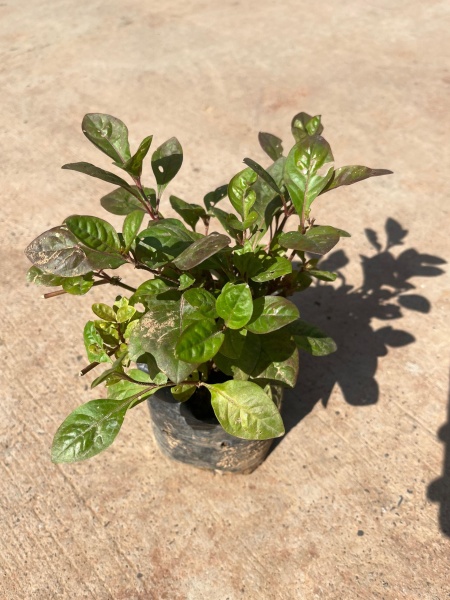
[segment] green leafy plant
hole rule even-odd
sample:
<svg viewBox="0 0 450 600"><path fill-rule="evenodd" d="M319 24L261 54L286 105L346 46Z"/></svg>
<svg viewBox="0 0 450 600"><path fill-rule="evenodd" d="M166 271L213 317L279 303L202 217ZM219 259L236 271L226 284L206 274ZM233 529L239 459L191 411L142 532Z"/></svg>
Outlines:
<svg viewBox="0 0 450 600"><path fill-rule="evenodd" d="M181 218L164 218L160 204L164 191L183 165L183 150L176 137L166 141L153 152L150 161L156 184L155 188L145 187L141 179L143 163L152 145L152 136L145 137L134 154L130 150L127 127L120 119L104 114L87 114L81 125L84 135L131 179L130 183L118 175L84 162L68 164L63 167L109 182L117 187L99 201L107 212L125 217L120 233L109 222L95 216L75 215L37 237L25 251L32 264L27 276L30 282L59 289L44 295L48 298L62 294L85 295L95 286L109 284L129 292L128 297L119 294L112 304L95 303L92 307L94 317L84 327L84 340L90 364L79 373L83 375L102 363L107 367L92 383L92 388L105 383L108 397L91 400L71 413L56 432L52 449L53 462L71 462L90 458L108 447L118 434L126 414L135 406L167 386L176 400L186 402L200 387L207 388L215 415L225 431L240 438L266 440L285 433L280 413L271 396L272 386L294 387L298 376L299 349L321 357L337 349L332 339L300 318L298 307L286 298L307 288L313 280L334 281L336 274L318 268L318 259L332 249L348 232L330 225L316 224L311 212L313 201L330 190L391 172L359 166L334 168L332 150L322 135L321 117L298 113L291 122L295 143L285 157L280 139L268 133L259 133L260 144L272 161L266 168L246 157L246 167L230 179L230 183L204 195L203 205L190 203L171 195L169 199L172 208ZM145 278L136 290L111 272L127 264L143 271ZM224 233L209 231L213 219L219 222ZM219 205L227 195L234 211Z"/></svg>

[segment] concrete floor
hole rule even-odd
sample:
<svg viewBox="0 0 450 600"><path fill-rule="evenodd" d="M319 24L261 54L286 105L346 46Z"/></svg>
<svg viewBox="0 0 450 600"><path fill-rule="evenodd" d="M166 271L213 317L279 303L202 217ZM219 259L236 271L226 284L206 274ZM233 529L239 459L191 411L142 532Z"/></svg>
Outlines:
<svg viewBox="0 0 450 600"><path fill-rule="evenodd" d="M1 254L2 258L1 401L0 600L26 599L167 600L415 599L442 600L450 597L450 445L448 399L449 280L443 260L449 251L450 72L449 3L443 0L405 0L306 2L168 0L162 3L133 0L5 0L0 4L2 119ZM113 298L112 289L89 296L40 300L41 289L23 284L27 263L22 250L32 238L72 213L103 215L97 199L111 187L59 168L63 163L86 160L108 169L108 161L89 144L79 130L83 113L98 111L117 115L128 124L133 144L154 133L156 144L175 134L184 146L185 163L170 192L194 201L241 169L243 156L265 161L257 142L258 130L271 131L288 140L290 118L299 110L321 114L338 165L359 164L392 169L396 174L336 191L320 200L317 219L351 231L334 260L351 288L316 288L297 298L303 316L327 328L340 343L339 353L323 360L302 357L300 382L286 400L287 435L253 475L223 477L169 462L159 454L152 438L145 405L128 418L114 446L99 457L78 465L54 466L48 458L52 437L60 421L79 404L94 397L77 372L85 362L80 330L90 315L90 302ZM374 229L384 249L387 228L391 249L379 251L366 239L364 228ZM398 299L407 284L412 284L413 299ZM391 291L391 299L382 298L381 287Z"/></svg>

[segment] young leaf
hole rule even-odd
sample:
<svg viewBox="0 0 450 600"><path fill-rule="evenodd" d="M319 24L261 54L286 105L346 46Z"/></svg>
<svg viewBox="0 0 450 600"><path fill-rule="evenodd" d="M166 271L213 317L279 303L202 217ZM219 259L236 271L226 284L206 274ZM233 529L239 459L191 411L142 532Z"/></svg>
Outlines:
<svg viewBox="0 0 450 600"><path fill-rule="evenodd" d="M233 380L220 384L205 384L211 395L211 401L216 417L226 432L239 438L264 440L282 436L284 432L284 426L279 411L272 400L257 384L245 381L238 381Z"/></svg>
<svg viewBox="0 0 450 600"><path fill-rule="evenodd" d="M321 255L325 254L331 250L338 242L341 237L350 237L350 234L340 229L329 226L315 226L302 235L300 232L288 232L281 235L278 240L279 244L283 247L293 249L299 251L304 251Z"/></svg>
<svg viewBox="0 0 450 600"><path fill-rule="evenodd" d="M93 216L73 215L67 218L64 222L70 231L87 247L102 252L106 252L119 253L121 246L118 235L113 227L107 222L102 219Z"/></svg>
<svg viewBox="0 0 450 600"><path fill-rule="evenodd" d="M116 318L118 323L124 323L132 319L136 312L136 309L132 306L125 305L125 306L120 307L117 312Z"/></svg>
<svg viewBox="0 0 450 600"><path fill-rule="evenodd" d="M216 302L216 309L219 316L224 319L225 325L231 329L240 329L246 325L252 316L253 308L253 301L249 285L244 283L236 285L228 282L223 288Z"/></svg>
<svg viewBox="0 0 450 600"><path fill-rule="evenodd" d="M246 164L260 177L277 193L275 194L281 195L282 193L277 184L273 178L268 171L267 171L260 165L251 159L249 158L244 158L243 162Z"/></svg>
<svg viewBox="0 0 450 600"><path fill-rule="evenodd" d="M92 274L87 274L87 275L65 278L62 283L62 288L68 293L74 295L83 295L87 293L92 287L94 283L93 279Z"/></svg>
<svg viewBox="0 0 450 600"><path fill-rule="evenodd" d="M179 402L184 402L188 400L195 392L197 388L195 384L185 384L171 387L171 392L174 398Z"/></svg>
<svg viewBox="0 0 450 600"><path fill-rule="evenodd" d="M103 208L109 212L116 215L126 215L136 210L146 211L141 200L137 200L140 198L139 192L136 186L129 186L133 189L133 194L121 187L117 188L108 194L102 197L100 201ZM151 188L144 188L144 191L152 206L155 207L156 201L156 196L155 191Z"/></svg>
<svg viewBox="0 0 450 600"><path fill-rule="evenodd" d="M286 331L293 336L293 339L299 348L315 356L324 356L333 353L338 349L333 339L316 327L300 319L286 327Z"/></svg>
<svg viewBox="0 0 450 600"><path fill-rule="evenodd" d="M175 355L183 361L199 364L207 361L213 358L219 350L223 342L224 334L219 330L216 322L212 319L203 319L192 322L183 332L176 345L175 351Z"/></svg>
<svg viewBox="0 0 450 600"><path fill-rule="evenodd" d="M307 136L320 135L323 131L323 127L321 124L321 120L320 116L312 117L306 113L301 112L293 117L291 124L291 131L297 143L303 141Z"/></svg>
<svg viewBox="0 0 450 600"><path fill-rule="evenodd" d="M127 215L124 221L123 228L123 236L125 244L124 252L128 252L132 245L138 233L142 223L144 217L144 213L140 210L135 210Z"/></svg>
<svg viewBox="0 0 450 600"><path fill-rule="evenodd" d="M308 269L309 274L317 279L324 281L331 282L336 280L337 276L337 274L333 272L313 269Z"/></svg>
<svg viewBox="0 0 450 600"><path fill-rule="evenodd" d="M183 292L183 302L188 305L188 312L194 314L197 312L201 313L205 317L214 319L218 317L216 310L216 301L213 295L203 288L193 288Z"/></svg>
<svg viewBox="0 0 450 600"><path fill-rule="evenodd" d="M284 180L295 208L298 215L304 215L308 216L311 204L314 200L322 191L330 180L333 174L332 166L325 174L321 174L321 169L324 165L333 161L333 156L328 142L318 135L313 137L306 137L292 148L286 160L284 171Z"/></svg>
<svg viewBox="0 0 450 600"><path fill-rule="evenodd" d="M114 174L104 170L89 163L83 162L79 162L77 163L72 163L63 165L62 169L72 170L86 174L92 177L97 178L118 186L124 189L139 200L141 197L136 187L129 185L126 181Z"/></svg>
<svg viewBox="0 0 450 600"><path fill-rule="evenodd" d="M278 194L260 177L252 187L256 194L256 200L253 209L259 214L260 218L258 223L266 231L272 221L274 215L282 206L282 201ZM277 161L268 167L267 171L276 183L280 190L284 184L283 176L286 157L280 157Z"/></svg>
<svg viewBox="0 0 450 600"><path fill-rule="evenodd" d="M227 221L233 230L244 231L247 229L251 228L251 226L255 224L259 217L258 213L252 210L249 213L247 217L243 222L239 221L237 217L233 214L227 214Z"/></svg>
<svg viewBox="0 0 450 600"><path fill-rule="evenodd" d="M142 173L142 163L148 152L152 142L153 136L148 136L141 142L138 149L134 155L130 158L123 164L117 162L115 164L124 170L133 177L140 177Z"/></svg>
<svg viewBox="0 0 450 600"><path fill-rule="evenodd" d="M257 181L257 174L252 169L248 167L237 174L232 178L228 186L228 196L233 206L243 219L245 220L247 217L251 208L256 200L256 195L254 191L250 189L251 185Z"/></svg>
<svg viewBox="0 0 450 600"><path fill-rule="evenodd" d="M153 153L151 163L153 172L157 182L159 190L160 195L167 185L176 175L181 167L183 160L183 153L182 148L177 138L172 137L157 148L157 150Z"/></svg>
<svg viewBox="0 0 450 600"><path fill-rule="evenodd" d="M137 302L143 302L162 293L166 292L174 288L168 285L164 280L157 278L146 281L141 284L137 289L135 293L131 296L130 301Z"/></svg>
<svg viewBox="0 0 450 600"><path fill-rule="evenodd" d="M95 326L94 322L88 321L84 327L83 336L88 359L91 362L109 362L110 359L104 349L104 343L102 338Z"/></svg>
<svg viewBox="0 0 450 600"><path fill-rule="evenodd" d="M203 200L207 211L209 211L222 199L227 195L228 187L225 183L225 185L220 186L213 191L205 195Z"/></svg>
<svg viewBox="0 0 450 600"><path fill-rule="evenodd" d="M341 186L350 185L368 178L391 174L393 174L392 171L384 169L373 169L368 167L357 165L346 166L336 169L328 183L321 192L322 194L326 192Z"/></svg>
<svg viewBox="0 0 450 600"><path fill-rule="evenodd" d="M231 240L225 235L214 232L209 235L202 237L193 243L180 254L172 261L174 265L183 271L187 271L200 264L208 258L212 256L230 244Z"/></svg>
<svg viewBox="0 0 450 600"><path fill-rule="evenodd" d="M194 231L197 223L200 218L207 216L205 210L200 205L188 203L181 199L177 197L172 195L170 198L170 203L172 207L184 220Z"/></svg>
<svg viewBox="0 0 450 600"><path fill-rule="evenodd" d="M256 334L265 334L276 330L294 321L299 317L299 313L297 307L290 301L283 297L271 296L267 296L254 299L254 307L252 316L250 322L245 326L249 331Z"/></svg>
<svg viewBox="0 0 450 600"><path fill-rule="evenodd" d="M84 460L92 457L101 452L111 445L121 428L130 400L97 399L88 402L78 408L69 415L58 429L53 440L51 458L54 463L69 463Z"/></svg>
<svg viewBox="0 0 450 600"><path fill-rule="evenodd" d="M87 274L92 271L92 267L86 256L84 249L81 248L78 241L75 236L64 227L56 227L43 233L30 243L25 252L28 259L37 267L45 273L66 277L70 277Z"/></svg>
<svg viewBox="0 0 450 600"><path fill-rule="evenodd" d="M117 319L116 318L116 314L113 308L103 303L94 303L92 306L92 310L96 316L106 321L115 323Z"/></svg>
<svg viewBox="0 0 450 600"><path fill-rule="evenodd" d="M182 291L187 289L192 286L195 281L195 277L194 277L188 273L184 273L180 275L180 276L178 289Z"/></svg>
<svg viewBox="0 0 450 600"><path fill-rule="evenodd" d="M259 142L262 148L270 158L274 161L278 160L282 155L283 151L282 144L282 140L273 134L261 132L258 135Z"/></svg>

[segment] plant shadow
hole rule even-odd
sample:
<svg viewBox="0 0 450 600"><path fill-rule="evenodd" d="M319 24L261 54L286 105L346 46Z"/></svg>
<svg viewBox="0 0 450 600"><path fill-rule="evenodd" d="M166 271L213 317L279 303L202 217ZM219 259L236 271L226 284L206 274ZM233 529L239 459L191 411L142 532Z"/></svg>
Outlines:
<svg viewBox="0 0 450 600"><path fill-rule="evenodd" d="M442 471L442 476L429 484L427 491L427 496L430 501L440 503L439 519L440 527L443 534L450 537L450 390L449 388L448 403L448 412L447 423L440 428L438 432L438 437L444 444L445 448L445 452Z"/></svg>
<svg viewBox="0 0 450 600"><path fill-rule="evenodd" d="M357 288L348 283L341 270L350 262L343 250L336 251L323 260L318 269L338 272L338 285L317 283L294 298L304 320L318 326L334 339L338 347L337 353L320 358L301 353L299 384L292 390L286 390L283 408L283 416L287 433L312 411L315 405L320 401L325 408L335 385L339 386L346 402L354 406L367 406L375 404L379 398L379 388L376 377L379 358L386 355L389 347L396 348L415 342L413 334L399 328L393 322L402 318L404 309L427 314L431 309L430 302L423 296L413 292L415 286L411 280L416 276L434 277L445 273L440 266L447 262L440 257L421 253L411 247L393 254L392 249L404 244L408 232L394 219L388 218L385 225L385 242L383 247L375 230L366 229L365 233L374 250L372 256L360 256L363 279L362 285ZM377 328L373 319L386 321L386 325Z"/></svg>

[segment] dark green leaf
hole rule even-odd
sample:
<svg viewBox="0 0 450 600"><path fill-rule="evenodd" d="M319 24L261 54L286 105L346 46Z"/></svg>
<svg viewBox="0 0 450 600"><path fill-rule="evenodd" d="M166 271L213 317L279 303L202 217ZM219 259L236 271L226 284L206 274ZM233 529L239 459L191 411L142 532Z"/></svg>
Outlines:
<svg viewBox="0 0 450 600"><path fill-rule="evenodd" d="M65 278L63 277L45 273L37 267L33 266L28 270L26 277L27 282L32 283L36 285L53 287L54 286L61 286Z"/></svg>
<svg viewBox="0 0 450 600"><path fill-rule="evenodd" d="M258 220L259 216L256 211L250 211L247 217L243 222L239 221L237 217L233 214L227 214L227 220L231 228L238 231L244 231L249 228Z"/></svg>
<svg viewBox="0 0 450 600"><path fill-rule="evenodd" d="M228 357L222 350L215 356L214 360L217 366L221 371L237 380L248 380L257 365L261 351L261 344L262 336L258 335L253 335L248 332L244 339L242 349L238 357ZM229 356L228 349L224 348Z"/></svg>
<svg viewBox="0 0 450 600"><path fill-rule="evenodd" d="M216 302L216 309L219 316L224 319L225 325L231 329L240 329L246 325L252 316L253 308L253 301L249 285L244 283L235 285L229 282L223 288Z"/></svg>
<svg viewBox="0 0 450 600"><path fill-rule="evenodd" d="M82 123L82 130L86 137L98 148L116 162L123 163L130 158L130 151L128 139L128 130L125 124L121 120L106 114L94 113L84 115Z"/></svg>
<svg viewBox="0 0 450 600"><path fill-rule="evenodd" d="M301 112L293 117L291 124L291 131L297 143L303 140L308 136L319 135L324 131L320 121L320 116L312 117L306 113Z"/></svg>
<svg viewBox="0 0 450 600"><path fill-rule="evenodd" d="M318 328L300 319L291 324L286 329L287 332L292 335L295 342L299 348L315 356L324 356L335 352L337 349L335 342Z"/></svg>
<svg viewBox="0 0 450 600"><path fill-rule="evenodd" d="M133 189L133 194L126 190L120 187L101 198L100 202L104 209L113 214L120 215L126 215L136 210L145 211L142 201L138 200L140 197L139 192L136 186L129 186ZM155 191L151 188L143 188L152 205L154 208L156 201Z"/></svg>
<svg viewBox="0 0 450 600"><path fill-rule="evenodd" d="M144 217L144 213L140 210L135 210L127 215L124 221L123 228L123 236L125 244L124 252L128 252L131 247L138 233L142 223Z"/></svg>
<svg viewBox="0 0 450 600"><path fill-rule="evenodd" d="M135 302L144 301L172 289L174 287L169 286L164 280L157 278L146 281L138 287L136 291L130 299Z"/></svg>
<svg viewBox="0 0 450 600"><path fill-rule="evenodd" d="M125 258L120 254L115 251L109 252L101 252L85 247L83 249L90 264L92 268L97 270L108 269L116 269L122 265L126 262Z"/></svg>
<svg viewBox="0 0 450 600"><path fill-rule="evenodd" d="M258 135L259 142L262 148L271 159L275 161L281 157L283 152L282 144L282 140L273 134L261 132Z"/></svg>
<svg viewBox="0 0 450 600"><path fill-rule="evenodd" d="M183 153L182 148L177 138L172 137L157 148L157 150L153 153L151 162L153 171L159 188L160 194L167 185L176 175L181 167L183 160Z"/></svg>
<svg viewBox="0 0 450 600"><path fill-rule="evenodd" d="M197 239L202 236L188 230L180 220L169 218L150 222L148 228L140 232L136 246L136 254L138 258L153 268L157 268L166 264L179 255Z"/></svg>
<svg viewBox="0 0 450 600"><path fill-rule="evenodd" d="M337 274L333 272L328 271L324 271L313 269L309 269L308 272L310 275L320 280L330 282L335 281L337 277Z"/></svg>
<svg viewBox="0 0 450 600"><path fill-rule="evenodd" d="M299 360L298 351L295 343L283 328L268 334L257 336L248 332L249 342L256 337L261 340L259 351L255 365L250 375L251 379L263 382L273 382L294 388L297 380L299 367Z"/></svg>
<svg viewBox="0 0 450 600"><path fill-rule="evenodd" d="M211 394L211 401L215 414L221 425L227 433L243 439L257 439L261 440L275 438L284 434L284 426L279 411L270 397L256 384L249 382L232 380L221 384L206 385Z"/></svg>
<svg viewBox="0 0 450 600"><path fill-rule="evenodd" d="M133 177L140 177L142 173L142 163L148 152L152 142L153 136L148 136L141 142L138 149L134 155L123 164L115 163Z"/></svg>
<svg viewBox="0 0 450 600"><path fill-rule="evenodd" d="M391 174L394 172L384 169L374 169L358 165L354 165L352 166L345 166L335 170L331 178L321 193L323 193L341 186L350 185L368 178L373 177Z"/></svg>
<svg viewBox="0 0 450 600"><path fill-rule="evenodd" d="M188 400L195 392L197 388L195 384L185 384L171 387L171 392L174 398L179 402L184 402Z"/></svg>
<svg viewBox="0 0 450 600"><path fill-rule="evenodd" d="M277 193L275 194L281 195L282 193L277 184L273 178L268 171L267 171L260 165L251 159L249 158L244 158L243 162L246 164L260 177Z"/></svg>
<svg viewBox="0 0 450 600"><path fill-rule="evenodd" d="M252 187L256 194L256 200L253 208L260 216L259 224L266 231L272 221L274 215L282 206L282 202L280 196L260 177ZM280 157L277 161L268 167L267 171L275 181L278 188L282 188L284 184L283 176L286 157Z"/></svg>
<svg viewBox="0 0 450 600"><path fill-rule="evenodd" d="M146 388L143 384L152 385L152 380L149 374L138 369L132 369L127 372L127 376L135 381L130 381L126 379L123 379L109 386L108 387L108 398L119 400L122 400L144 391Z"/></svg>
<svg viewBox="0 0 450 600"><path fill-rule="evenodd" d="M136 187L129 185L126 181L114 174L104 170L89 163L83 162L77 162L79 163L74 163L63 165L62 169L72 170L86 174L92 177L100 179L123 188L138 199L140 199L140 195Z"/></svg>
<svg viewBox="0 0 450 600"><path fill-rule="evenodd" d="M78 241L75 236L64 227L56 227L43 233L30 243L25 252L27 258L37 267L45 273L67 277L76 276L86 274L92 271L92 267L87 258L84 249L80 246Z"/></svg>
<svg viewBox="0 0 450 600"><path fill-rule="evenodd" d="M225 185L220 186L213 191L205 195L203 200L206 208L208 211L218 203L222 199L227 195L228 187L225 183Z"/></svg>
<svg viewBox="0 0 450 600"><path fill-rule="evenodd" d="M67 293L74 295L84 295L92 288L94 281L91 273L86 275L67 278L63 278L62 287Z"/></svg>
<svg viewBox="0 0 450 600"><path fill-rule="evenodd" d="M187 203L183 200L172 195L170 198L170 202L172 207L184 220L194 231L199 218L206 216L206 212L200 205Z"/></svg>
<svg viewBox="0 0 450 600"><path fill-rule="evenodd" d="M222 345L220 349L221 354L228 358L235 359L239 358L241 356L246 338L246 333L247 333L245 329L239 330L235 330L226 328L224 334L224 340Z"/></svg>
<svg viewBox="0 0 450 600"><path fill-rule="evenodd" d="M201 238L194 242L173 260L173 264L183 271L189 270L198 265L211 256L212 256L230 244L231 240L225 235L214 232L209 235Z"/></svg>
<svg viewBox="0 0 450 600"><path fill-rule="evenodd" d="M284 180L295 208L298 215L304 214L308 216L311 204L329 182L333 174L332 166L326 173L321 173L324 165L333 161L333 156L328 142L318 135L313 137L306 137L300 142L293 146L286 160L284 171Z"/></svg>
<svg viewBox="0 0 450 600"><path fill-rule="evenodd" d="M231 180L228 186L228 196L233 206L243 219L246 219L252 207L256 200L256 195L254 191L250 189L251 185L257 181L257 174L250 168L246 168L234 176Z"/></svg>
<svg viewBox="0 0 450 600"><path fill-rule="evenodd" d="M87 247L102 252L107 252L111 253L120 252L120 241L118 235L112 226L107 222L102 219L93 216L73 215L67 218L64 222L70 231Z"/></svg>
<svg viewBox="0 0 450 600"><path fill-rule="evenodd" d="M176 345L175 352L176 356L184 361L199 364L207 361L213 358L219 350L224 338L224 334L220 331L216 322L212 319L203 319L192 322L183 332Z"/></svg>
<svg viewBox="0 0 450 600"><path fill-rule="evenodd" d="M288 232L281 235L278 240L280 245L285 248L290 248L299 251L303 251L323 255L330 251L338 242L341 237L350 237L350 234L342 230L329 226L317 226L310 229L304 234L297 232Z"/></svg>
<svg viewBox="0 0 450 600"><path fill-rule="evenodd" d="M271 296L265 296L254 300L254 310L250 321L245 327L254 334L265 334L278 329L294 321L299 317L299 313L297 307L290 301L283 297Z"/></svg>
<svg viewBox="0 0 450 600"><path fill-rule="evenodd" d="M240 234L241 229L237 230L230 224L230 213L222 210L216 207L211 207L209 211L214 217L218 219L220 223L225 230L232 238L236 239Z"/></svg>
<svg viewBox="0 0 450 600"><path fill-rule="evenodd" d="M251 276L252 281L260 283L269 281L288 274L292 272L292 263L287 258L281 257L268 257L268 260L262 262L261 265L262 269L255 275Z"/></svg>

